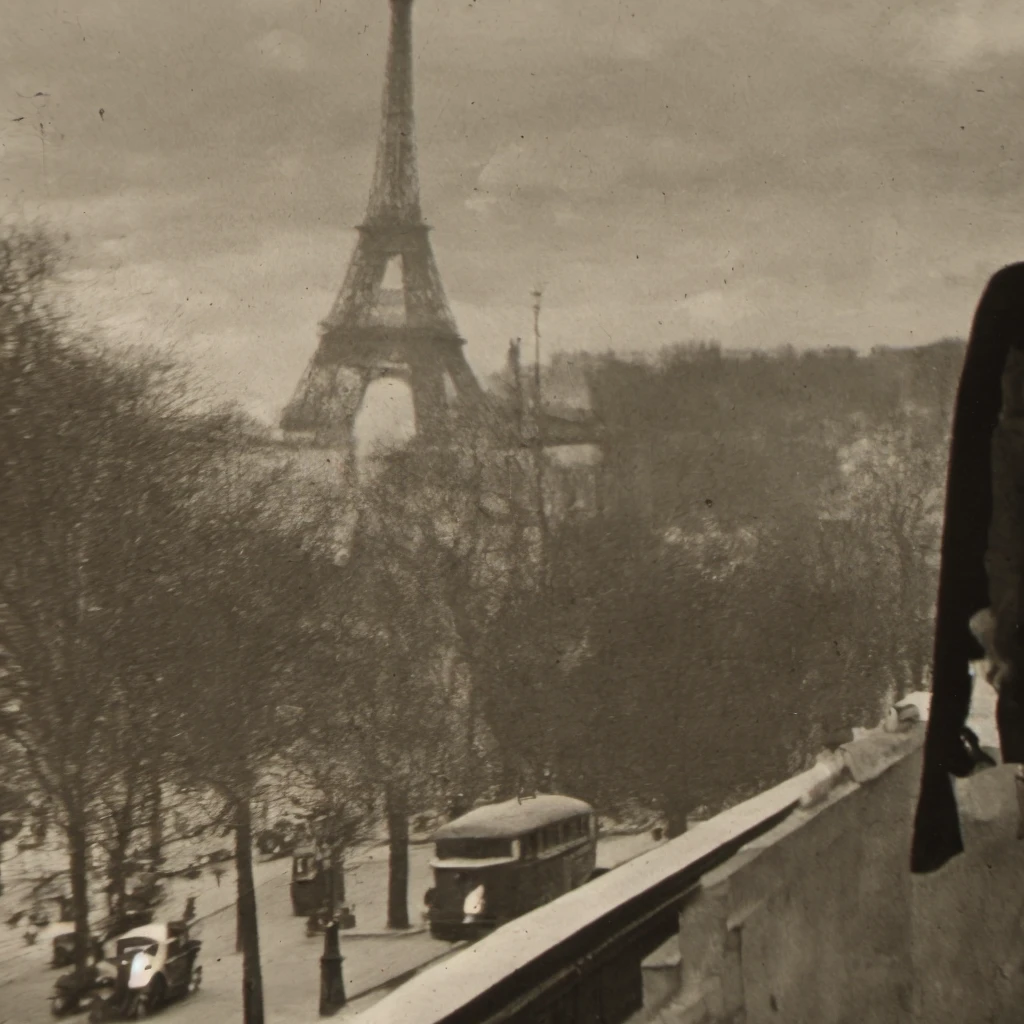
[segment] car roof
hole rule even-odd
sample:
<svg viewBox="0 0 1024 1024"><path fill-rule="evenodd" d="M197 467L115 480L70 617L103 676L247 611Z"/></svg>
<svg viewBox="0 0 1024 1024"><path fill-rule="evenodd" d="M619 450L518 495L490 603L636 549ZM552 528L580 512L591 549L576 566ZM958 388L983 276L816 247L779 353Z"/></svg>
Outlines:
<svg viewBox="0 0 1024 1024"><path fill-rule="evenodd" d="M168 927L166 923L156 923L144 926L133 929L118 936L116 936L115 941L119 942L126 939L143 938L158 942L167 940L168 936Z"/></svg>
<svg viewBox="0 0 1024 1024"><path fill-rule="evenodd" d="M527 798L511 800L479 807L442 826L433 834L432 841L439 841L462 838L513 838L538 828L580 815L593 813L593 808L583 801L565 796L544 794Z"/></svg>

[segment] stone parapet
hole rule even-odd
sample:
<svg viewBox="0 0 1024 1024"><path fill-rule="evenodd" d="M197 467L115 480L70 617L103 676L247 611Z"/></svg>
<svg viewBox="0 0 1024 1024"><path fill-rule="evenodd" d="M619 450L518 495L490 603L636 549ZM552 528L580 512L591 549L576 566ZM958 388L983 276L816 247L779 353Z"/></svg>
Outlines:
<svg viewBox="0 0 1024 1024"><path fill-rule="evenodd" d="M958 783L967 852L935 875L911 876L909 869L911 831L920 775L924 716L906 716L918 720L868 733L822 760L798 811L703 879L698 892L680 912L678 991L634 1018L668 1024L779 1024L890 1024L1020 1020L1024 980L1024 845L1016 839L1017 811L1012 768L1002 766Z"/></svg>

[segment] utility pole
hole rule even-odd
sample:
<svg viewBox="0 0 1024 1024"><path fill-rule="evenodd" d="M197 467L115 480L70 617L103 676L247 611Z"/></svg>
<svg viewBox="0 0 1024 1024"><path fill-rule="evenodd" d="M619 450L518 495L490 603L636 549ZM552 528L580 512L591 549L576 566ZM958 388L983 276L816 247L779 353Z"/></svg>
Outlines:
<svg viewBox="0 0 1024 1024"><path fill-rule="evenodd" d="M540 540L541 575L543 586L547 588L549 568L548 561L548 524L545 504L544 483L544 437L542 421L543 412L541 350L540 316L543 293L542 287L538 285L531 294L533 301L533 318L535 350L534 367L535 384L533 441L534 445L534 463L537 499L537 511Z"/></svg>
<svg viewBox="0 0 1024 1024"><path fill-rule="evenodd" d="M541 403L541 341L539 323L543 293L541 286L537 286L531 294L533 300L535 355L535 381L537 406L539 411Z"/></svg>
<svg viewBox="0 0 1024 1024"><path fill-rule="evenodd" d="M549 525L545 500L545 435L543 423L544 409L542 387L542 367L540 317L543 294L542 287L538 285L531 294L533 302L534 356L534 423L533 436L535 479L539 536L538 554L540 565L539 590L542 613L553 626L553 612ZM535 779L535 789L550 792L556 753L549 728L540 779Z"/></svg>

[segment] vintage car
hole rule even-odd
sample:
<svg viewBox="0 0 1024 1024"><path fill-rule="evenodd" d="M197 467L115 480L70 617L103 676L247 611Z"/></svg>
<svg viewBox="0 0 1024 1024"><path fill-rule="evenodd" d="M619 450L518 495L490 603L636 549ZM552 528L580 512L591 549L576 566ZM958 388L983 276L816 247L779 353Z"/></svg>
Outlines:
<svg viewBox="0 0 1024 1024"><path fill-rule="evenodd" d="M62 968L72 966L75 960L76 934L73 930L59 934L52 939L52 953L51 966L55 968ZM89 939L90 947L87 954L94 958L100 955L100 951L102 947L102 939L91 935Z"/></svg>
<svg viewBox="0 0 1024 1024"><path fill-rule="evenodd" d="M281 818L271 827L260 832L257 837L257 847L260 853L272 859L293 855L297 847L307 840L306 829L303 823L294 821L287 818Z"/></svg>
<svg viewBox="0 0 1024 1024"><path fill-rule="evenodd" d="M164 1005L198 991L202 977L202 968L196 963L202 943L190 937L186 922L153 923L133 930L113 940L115 948L108 962L99 966L99 984L93 989L89 1018L90 1024L108 1021L142 1019ZM112 983L107 982L112 970Z"/></svg>
<svg viewBox="0 0 1024 1024"><path fill-rule="evenodd" d="M97 991L105 987L112 987L116 979L116 971L112 963L101 958L94 963L60 976L57 980L50 998L52 1015L59 1017L80 1012L83 1004L91 1000Z"/></svg>
<svg viewBox="0 0 1024 1024"><path fill-rule="evenodd" d="M151 909L132 909L116 917L109 918L100 924L97 929L98 934L90 938L89 956L95 959L102 959L103 943L131 929L150 924L155 916ZM73 966L75 959L75 931L67 931L56 935L52 941L52 953L51 966L58 968Z"/></svg>

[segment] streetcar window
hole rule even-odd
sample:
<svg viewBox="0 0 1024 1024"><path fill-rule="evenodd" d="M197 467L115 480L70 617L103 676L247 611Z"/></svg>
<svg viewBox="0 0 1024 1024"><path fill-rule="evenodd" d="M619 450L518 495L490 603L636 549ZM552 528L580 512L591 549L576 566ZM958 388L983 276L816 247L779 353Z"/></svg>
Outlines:
<svg viewBox="0 0 1024 1024"><path fill-rule="evenodd" d="M436 845L436 851L438 859L482 859L506 857L513 856L512 840L507 839L477 838L475 839L461 839L439 840Z"/></svg>
<svg viewBox="0 0 1024 1024"><path fill-rule="evenodd" d="M316 872L316 864L314 857L301 856L295 858L293 871L295 877L299 880L306 880L312 877Z"/></svg>

